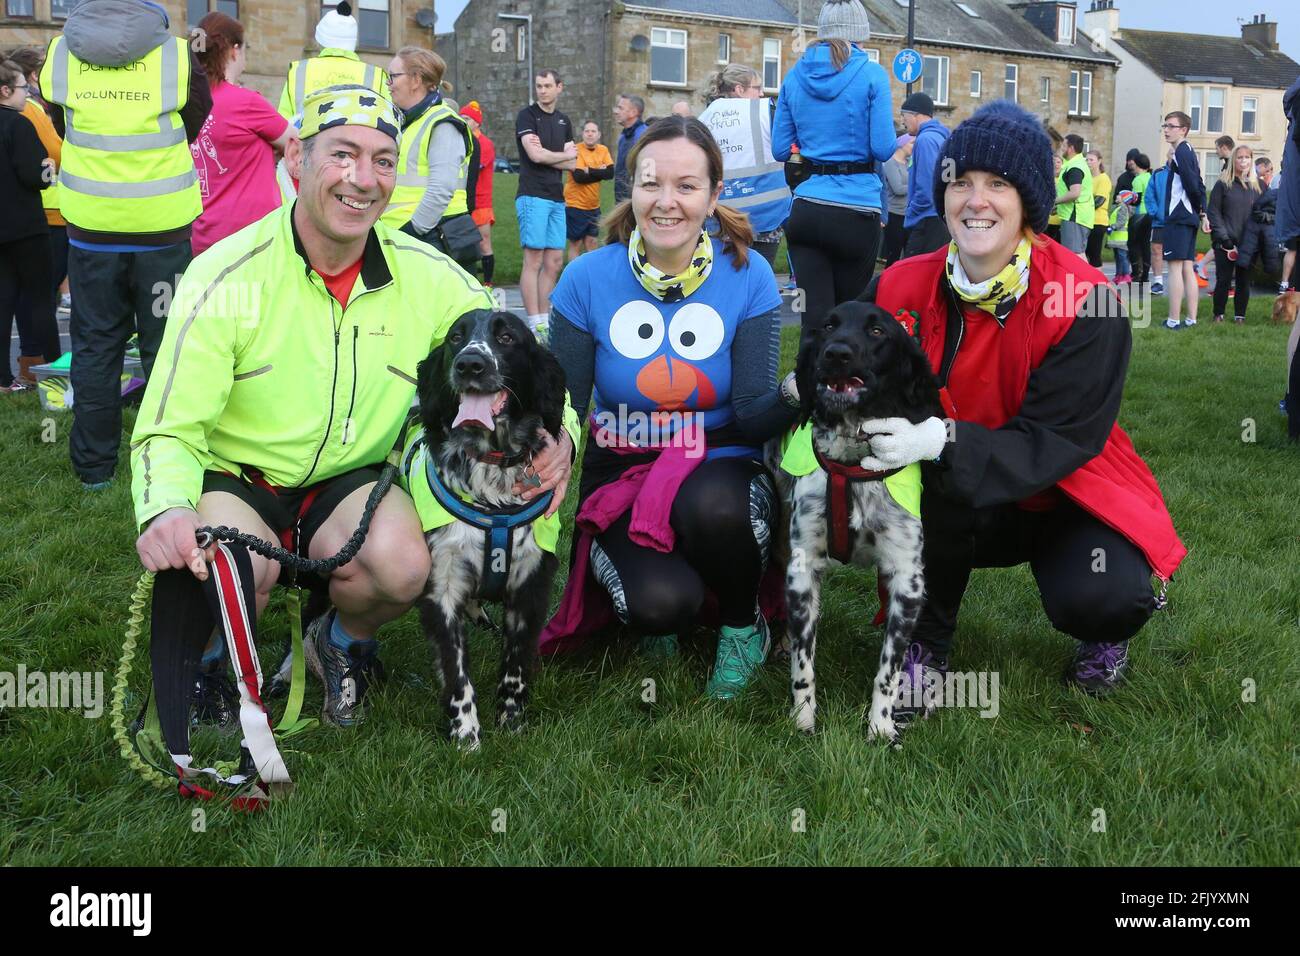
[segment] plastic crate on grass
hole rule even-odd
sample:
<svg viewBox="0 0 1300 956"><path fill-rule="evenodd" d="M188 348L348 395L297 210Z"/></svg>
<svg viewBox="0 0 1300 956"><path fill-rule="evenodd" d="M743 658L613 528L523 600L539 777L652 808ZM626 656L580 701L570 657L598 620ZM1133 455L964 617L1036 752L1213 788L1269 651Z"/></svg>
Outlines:
<svg viewBox="0 0 1300 956"><path fill-rule="evenodd" d="M37 389L42 407L51 411L65 411L73 408L74 396L70 380L71 352L65 352L61 358L51 363L34 366L30 369L37 381ZM129 349L124 359L121 381L121 393L124 397L143 387L145 383L142 372L142 366L137 350Z"/></svg>

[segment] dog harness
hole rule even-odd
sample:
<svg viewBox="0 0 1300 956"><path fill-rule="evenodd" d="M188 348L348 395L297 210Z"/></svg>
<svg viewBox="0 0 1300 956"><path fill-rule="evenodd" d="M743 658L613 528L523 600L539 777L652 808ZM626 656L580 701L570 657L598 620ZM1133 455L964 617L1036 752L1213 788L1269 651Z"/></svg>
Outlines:
<svg viewBox="0 0 1300 956"><path fill-rule="evenodd" d="M448 489L437 472L431 452L422 429L417 426L410 429L401 460L400 474L404 486L411 495L425 532L459 520L485 532L482 566L477 596L485 600L500 600L504 595L512 557L514 528L534 522L534 539L540 548L554 553L559 538L559 516L541 517L553 499L553 490L536 500L514 508L488 509L464 500ZM505 468L523 459L489 451L478 460Z"/></svg>
<svg viewBox="0 0 1300 956"><path fill-rule="evenodd" d="M812 440L812 426L811 422L788 434L782 448L781 470L800 478L820 468L827 473L826 513L828 555L841 563L848 563L852 555L854 536L850 523L851 507L849 492L852 483L874 480L881 481L895 502L916 517L920 517L921 473L918 462L888 471L873 471L832 461L823 457Z"/></svg>

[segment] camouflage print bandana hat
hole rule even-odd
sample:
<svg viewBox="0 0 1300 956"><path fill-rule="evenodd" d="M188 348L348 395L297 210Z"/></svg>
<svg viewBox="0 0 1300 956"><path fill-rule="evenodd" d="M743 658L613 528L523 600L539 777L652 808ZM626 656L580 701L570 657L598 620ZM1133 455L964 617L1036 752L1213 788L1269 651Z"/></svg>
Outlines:
<svg viewBox="0 0 1300 956"><path fill-rule="evenodd" d="M302 104L302 124L300 136L304 140L326 129L344 125L367 126L389 135L400 145L400 121L391 100L370 88L360 85L338 85L310 91Z"/></svg>

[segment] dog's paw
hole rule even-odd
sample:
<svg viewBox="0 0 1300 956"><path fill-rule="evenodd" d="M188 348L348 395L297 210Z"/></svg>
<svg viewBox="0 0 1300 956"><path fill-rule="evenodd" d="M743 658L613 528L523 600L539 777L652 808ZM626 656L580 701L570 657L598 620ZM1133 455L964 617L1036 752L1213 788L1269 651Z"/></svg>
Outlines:
<svg viewBox="0 0 1300 956"><path fill-rule="evenodd" d="M793 707L791 713L798 731L803 734L808 735L814 734L816 729L815 706L812 700L808 699Z"/></svg>
<svg viewBox="0 0 1300 956"><path fill-rule="evenodd" d="M498 710L497 723L500 728L511 733L519 733L525 728L526 722L524 713L520 708L507 706Z"/></svg>
<svg viewBox="0 0 1300 956"><path fill-rule="evenodd" d="M868 723L867 737L869 741L879 741L887 744L896 749L901 747L901 731L896 724L891 712L884 715L873 713Z"/></svg>
<svg viewBox="0 0 1300 956"><path fill-rule="evenodd" d="M470 727L453 727L449 732L449 739L461 752L476 752L480 749L481 741L481 735L478 725Z"/></svg>

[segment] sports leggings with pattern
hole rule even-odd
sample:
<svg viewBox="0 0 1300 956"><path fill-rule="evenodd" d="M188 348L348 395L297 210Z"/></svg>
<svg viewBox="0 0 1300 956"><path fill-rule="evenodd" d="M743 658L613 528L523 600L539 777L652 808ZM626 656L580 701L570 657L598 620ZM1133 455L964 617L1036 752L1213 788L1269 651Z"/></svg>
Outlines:
<svg viewBox="0 0 1300 956"><path fill-rule="evenodd" d="M610 594L620 619L645 635L677 634L691 628L709 590L717 597L721 624L742 628L755 622L759 581L768 561L770 530L780 510L772 478L761 463L747 458L723 458L704 462L683 483L674 500L669 521L677 537L673 552L664 553L636 544L628 538L630 513L624 515L593 541L591 557L595 576Z"/></svg>

